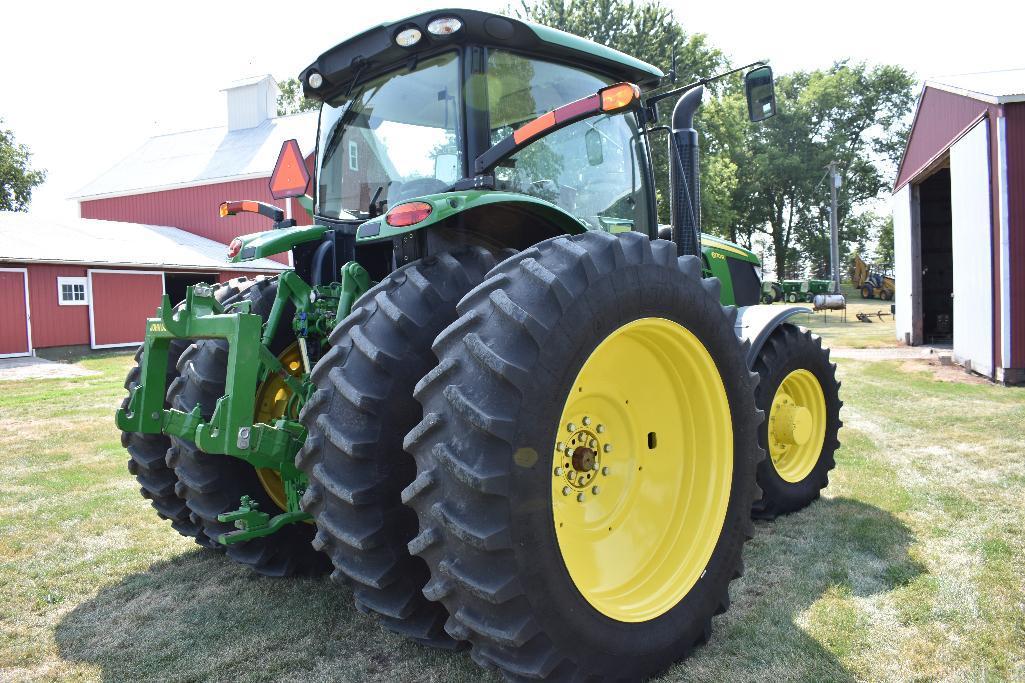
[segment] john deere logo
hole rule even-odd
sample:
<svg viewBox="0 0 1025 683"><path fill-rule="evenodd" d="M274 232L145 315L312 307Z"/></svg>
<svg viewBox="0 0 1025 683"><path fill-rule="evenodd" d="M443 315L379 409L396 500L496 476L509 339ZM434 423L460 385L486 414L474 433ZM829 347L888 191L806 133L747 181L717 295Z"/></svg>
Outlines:
<svg viewBox="0 0 1025 683"><path fill-rule="evenodd" d="M166 330L162 322L154 322L149 324L148 330L151 332L165 332Z"/></svg>

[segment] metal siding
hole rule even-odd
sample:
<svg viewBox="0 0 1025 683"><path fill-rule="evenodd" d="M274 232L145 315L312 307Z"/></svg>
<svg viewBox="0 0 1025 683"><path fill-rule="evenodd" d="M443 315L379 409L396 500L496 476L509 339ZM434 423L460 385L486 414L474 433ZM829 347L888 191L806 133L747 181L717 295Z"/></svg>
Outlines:
<svg viewBox="0 0 1025 683"><path fill-rule="evenodd" d="M911 184L900 189L893 197L892 213L893 217L895 276L895 328L896 338L901 342L912 340L913 329L912 324L912 221Z"/></svg>
<svg viewBox="0 0 1025 683"><path fill-rule="evenodd" d="M153 315L160 304L163 291L163 279L161 274L142 273L138 274L93 270L91 274L91 290L94 337L93 346L98 346L138 343L145 337L145 320Z"/></svg>
<svg viewBox="0 0 1025 683"><path fill-rule="evenodd" d="M31 351L26 320L28 316L28 305L26 301L25 280L26 273L19 271L10 271L0 270L0 356L28 355Z"/></svg>
<svg viewBox="0 0 1025 683"><path fill-rule="evenodd" d="M1011 295L1011 360L1004 363L1004 367L1025 368L1025 103L1005 104L1007 162L1009 237L1010 289Z"/></svg>
<svg viewBox="0 0 1025 683"><path fill-rule="evenodd" d="M953 348L955 360L981 374L992 375L994 366L994 314L992 297L987 292L993 285L992 266L991 193L989 153L990 141L988 121L984 119L950 148L952 254L953 264Z"/></svg>
<svg viewBox="0 0 1025 683"><path fill-rule="evenodd" d="M900 167L895 187L900 188L926 167L932 159L949 147L955 138L983 113L992 109L995 115L996 108L983 102L932 88L928 86L923 92L919 107Z"/></svg>
<svg viewBox="0 0 1025 683"><path fill-rule="evenodd" d="M63 306L59 304L57 284L57 277L86 277L87 273L85 267L46 265L28 265L29 277L30 304L33 312L32 323L33 345L38 348L89 344L89 306Z"/></svg>

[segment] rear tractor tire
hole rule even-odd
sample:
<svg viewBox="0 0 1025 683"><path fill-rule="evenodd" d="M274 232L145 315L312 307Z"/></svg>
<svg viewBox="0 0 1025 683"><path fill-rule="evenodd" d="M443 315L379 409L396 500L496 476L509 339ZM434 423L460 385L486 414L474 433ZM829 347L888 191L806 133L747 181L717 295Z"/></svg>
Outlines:
<svg viewBox="0 0 1025 683"><path fill-rule="evenodd" d="M755 468L763 454L756 438L761 416L754 403L755 375L747 370L743 347L734 335L735 309L720 306L718 280L702 280L700 259L677 256L675 244L631 232L617 236L598 232L547 240L501 263L458 304L459 317L434 343L440 363L416 387L425 417L405 438L419 474L402 494L419 518L420 530L408 549L426 561L432 577L423 594L442 603L451 615L444 628L453 638L468 640L477 663L501 669L510 678L550 678L560 680L633 680L657 673L711 637L711 617L728 609L728 584L742 573L742 547L753 531L749 507L757 496Z"/></svg>
<svg viewBox="0 0 1025 683"><path fill-rule="evenodd" d="M244 494L258 501L260 510L273 515L284 509L274 499L281 501L282 493L274 487L274 474L269 476L243 460L225 454L209 454L200 450L189 440L171 437L172 446L167 455L167 464L173 467L179 480L176 489L189 508L192 519L211 540L235 529L231 523L218 522L217 515L237 509ZM329 559L310 545L315 530L312 523L299 522L287 525L271 535L222 547L229 558L266 576L319 575L329 570ZM199 405L204 419L210 419L218 397L224 396L228 347L224 339L204 339L194 344L181 356L178 366L179 376L168 389L168 399L173 407L186 412ZM269 279L257 283L241 295L251 303L250 312L266 317L275 299L277 280ZM286 312L270 350L283 359L297 348L290 324L291 314ZM264 384L281 381L273 374ZM268 400L272 404L281 405L287 402ZM259 399L257 413L261 411Z"/></svg>
<svg viewBox="0 0 1025 683"><path fill-rule="evenodd" d="M417 475L413 458L402 450L402 437L422 419L421 407L413 396L414 383L437 364L430 343L456 316L456 303L481 281L496 262L491 253L478 247L429 257L398 269L361 297L348 317L331 333L331 349L312 370L317 391L300 415L309 433L296 465L309 476L310 484L302 500L303 509L314 516L318 531L313 545L330 555L336 568L333 579L351 584L357 606L366 613L376 613L385 627L424 644L450 649L458 645L442 628L448 616L443 605L427 600L421 592L430 575L423 559L409 555L407 544L418 532L416 513L403 505L400 493Z"/></svg>
<svg viewBox="0 0 1025 683"><path fill-rule="evenodd" d="M757 479L763 496L752 508L753 517L769 519L804 508L820 496L820 491L828 485L828 472L835 467L834 453L839 446L838 431L841 426L839 388L835 375L835 365L829 361L829 350L822 347L820 338L803 329L790 324L783 324L772 333L759 354L754 367L760 378L756 393L756 403L767 417L759 429L759 444L770 455L759 464Z"/></svg>
<svg viewBox="0 0 1025 683"><path fill-rule="evenodd" d="M194 538L197 543L205 547L219 549L220 545L205 535L199 524L192 520L184 500L175 491L178 479L172 468L166 464L166 454L171 445L170 438L163 434L148 434L122 431L121 442L129 454L128 469L139 483L141 496L148 499L160 518L170 520L172 528L184 536ZM170 342L165 386L169 386L178 377L177 362L193 342L186 339L175 339ZM255 282L246 277L240 277L226 282L213 285L214 295L219 302L223 302L237 295ZM135 363L127 375L124 386L129 392L137 385L141 376L144 346L139 346L135 356ZM130 397L126 396L120 407L126 408ZM165 401L165 408L171 406Z"/></svg>

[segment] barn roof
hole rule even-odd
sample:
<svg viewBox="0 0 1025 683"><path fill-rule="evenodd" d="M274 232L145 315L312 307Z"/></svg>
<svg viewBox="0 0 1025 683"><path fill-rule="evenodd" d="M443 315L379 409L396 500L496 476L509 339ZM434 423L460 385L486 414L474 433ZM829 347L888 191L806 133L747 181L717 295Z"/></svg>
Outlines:
<svg viewBox="0 0 1025 683"><path fill-rule="evenodd" d="M926 81L926 85L967 97L997 104L1025 101L1025 68L1012 68L1003 70L952 75L936 77Z"/></svg>
<svg viewBox="0 0 1025 683"><path fill-rule="evenodd" d="M247 262L242 266L227 263L225 248L221 243L172 227L78 218L54 219L18 212L0 211L0 261L133 266L142 266L160 269L229 270L282 271L286 266L267 258Z"/></svg>
<svg viewBox="0 0 1025 683"><path fill-rule="evenodd" d="M150 139L134 152L74 194L73 199L84 200L252 178L268 177L272 171L283 141L295 138L306 155L313 152L317 127L317 111L267 119L256 127L229 131L226 126L161 135Z"/></svg>

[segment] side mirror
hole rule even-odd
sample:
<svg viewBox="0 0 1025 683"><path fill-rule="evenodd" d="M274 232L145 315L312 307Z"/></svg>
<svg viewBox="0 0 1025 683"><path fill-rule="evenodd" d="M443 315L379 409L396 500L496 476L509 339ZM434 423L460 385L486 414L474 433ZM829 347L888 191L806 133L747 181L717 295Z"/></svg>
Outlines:
<svg viewBox="0 0 1025 683"><path fill-rule="evenodd" d="M278 200L303 196L310 181L310 174L307 168L298 144L294 138L283 143L272 174L269 181L270 191L273 198Z"/></svg>
<svg viewBox="0 0 1025 683"><path fill-rule="evenodd" d="M749 117L752 122L759 122L776 115L776 105L773 76L771 66L762 66L749 71L745 76L745 91L748 105Z"/></svg>
<svg viewBox="0 0 1025 683"><path fill-rule="evenodd" d="M434 177L443 182L450 184L454 183L458 179L459 173L458 164L459 158L457 154L451 153L439 153L435 158L435 170Z"/></svg>
<svg viewBox="0 0 1025 683"><path fill-rule="evenodd" d="M595 128L589 128L584 135L585 141L586 154L589 165L594 166L598 166L602 164L604 160L602 139L600 134Z"/></svg>

